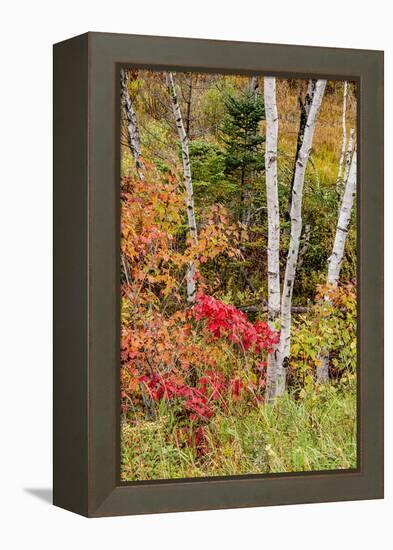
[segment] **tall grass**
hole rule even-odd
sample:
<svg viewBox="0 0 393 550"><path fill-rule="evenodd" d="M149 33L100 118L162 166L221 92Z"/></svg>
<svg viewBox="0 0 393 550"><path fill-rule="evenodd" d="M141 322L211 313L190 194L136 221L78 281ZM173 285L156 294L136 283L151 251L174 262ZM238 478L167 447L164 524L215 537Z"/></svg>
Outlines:
<svg viewBox="0 0 393 550"><path fill-rule="evenodd" d="M127 424L122 424L122 481L181 478L310 471L355 468L357 463L356 448L356 386L353 380L350 385L342 390L333 385L317 388L306 395L304 399L297 399L293 393L287 393L274 405L262 405L244 414L234 414L215 417L205 429L205 442L203 454L198 453L194 445L180 441L174 434L175 424L169 408L163 408L156 422L141 422L134 426Z"/></svg>

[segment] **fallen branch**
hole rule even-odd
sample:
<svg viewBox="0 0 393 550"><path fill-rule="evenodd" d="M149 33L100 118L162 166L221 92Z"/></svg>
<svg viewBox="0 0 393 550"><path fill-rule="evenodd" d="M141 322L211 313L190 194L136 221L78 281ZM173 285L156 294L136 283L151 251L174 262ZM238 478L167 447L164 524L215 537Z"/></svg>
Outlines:
<svg viewBox="0 0 393 550"><path fill-rule="evenodd" d="M243 306L239 306L236 308L246 313L257 313L261 312L264 313L268 312L268 308L267 306L257 305L245 305ZM293 313L307 313L310 309L309 307L301 306L292 306L291 311Z"/></svg>

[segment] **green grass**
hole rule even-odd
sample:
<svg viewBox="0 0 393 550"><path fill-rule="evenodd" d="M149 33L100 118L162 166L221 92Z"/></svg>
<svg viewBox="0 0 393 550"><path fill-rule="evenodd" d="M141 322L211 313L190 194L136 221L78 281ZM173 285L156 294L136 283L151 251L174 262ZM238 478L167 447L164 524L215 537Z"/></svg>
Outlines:
<svg viewBox="0 0 393 550"><path fill-rule="evenodd" d="M170 411L162 411L156 423L143 421L134 426L124 423L122 427L122 477L124 481L252 474L258 474L355 468L357 463L356 452L356 395L355 382L343 389L330 385L311 392L303 399L296 400L293 394L288 393L273 406L263 405L244 414L232 414L228 416L216 416L206 429L206 445L204 454L199 456L194 447L179 442L173 435L174 424Z"/></svg>

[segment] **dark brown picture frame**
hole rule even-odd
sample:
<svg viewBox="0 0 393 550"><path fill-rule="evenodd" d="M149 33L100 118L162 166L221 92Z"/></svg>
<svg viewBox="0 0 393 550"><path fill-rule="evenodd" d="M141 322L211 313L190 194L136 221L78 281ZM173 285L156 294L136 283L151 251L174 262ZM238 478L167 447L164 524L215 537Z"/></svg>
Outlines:
<svg viewBox="0 0 393 550"><path fill-rule="evenodd" d="M273 505L382 498L383 494L383 52L371 51L98 33L88 33L54 45L54 452L54 504L89 517ZM359 166L358 175L358 276L360 287L358 302L358 468L354 470L241 476L235 477L121 483L119 472L119 217L119 69L121 65L158 69L167 68L205 72L342 79L357 81Z"/></svg>

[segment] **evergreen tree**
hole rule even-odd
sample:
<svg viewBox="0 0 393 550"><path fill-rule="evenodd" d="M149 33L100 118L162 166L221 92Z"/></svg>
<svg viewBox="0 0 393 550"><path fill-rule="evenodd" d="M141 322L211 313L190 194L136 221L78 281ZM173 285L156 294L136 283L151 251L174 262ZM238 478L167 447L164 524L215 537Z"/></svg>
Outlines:
<svg viewBox="0 0 393 550"><path fill-rule="evenodd" d="M264 138L259 131L259 124L264 119L265 113L263 98L250 90L245 90L239 96L227 95L224 100L225 113L221 129L221 138L225 146L225 173L237 179L242 198L242 221L248 224L250 213L250 198L257 173L264 169L264 155L262 149Z"/></svg>

